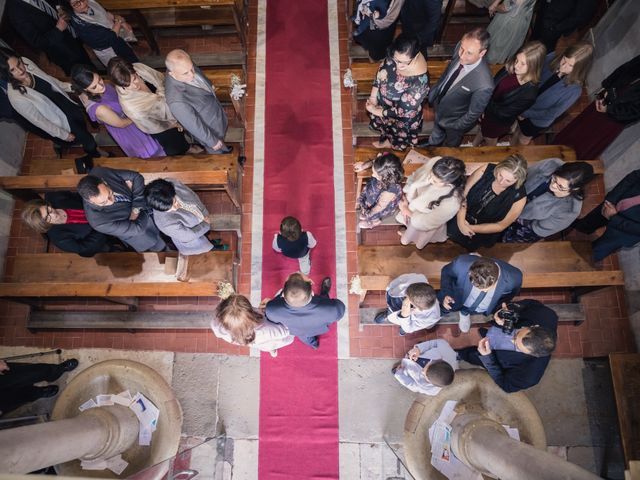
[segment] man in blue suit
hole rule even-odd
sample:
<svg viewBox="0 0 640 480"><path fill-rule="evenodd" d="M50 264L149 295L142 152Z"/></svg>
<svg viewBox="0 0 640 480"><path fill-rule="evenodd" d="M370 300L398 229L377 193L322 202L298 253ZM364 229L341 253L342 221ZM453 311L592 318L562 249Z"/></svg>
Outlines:
<svg viewBox="0 0 640 480"><path fill-rule="evenodd" d="M503 305L503 310L517 311L518 317L512 328L504 328L504 320L498 312L494 315L495 325L485 331L477 347L471 346L458 351L458 359L484 367L499 387L508 393L514 392L529 388L539 383L550 361L550 356L556 346L558 317L554 311L536 300L526 299L510 305Z"/></svg>
<svg viewBox="0 0 640 480"><path fill-rule="evenodd" d="M297 272L289 275L281 292L266 304L266 316L270 321L287 326L291 334L297 337L304 343L315 349L319 346L318 336L329 331L330 325L343 317L345 310L345 305L339 299L329 299L329 291L331 287L331 281L329 277L325 278L322 283L320 295L314 297L312 289L312 281L304 274Z"/></svg>
<svg viewBox="0 0 640 480"><path fill-rule="evenodd" d="M476 313L494 313L503 302L508 302L519 292L522 282L522 272L518 269L505 262L499 260L486 258L475 254L467 254L459 256L452 262L444 266L441 271L441 287L438 293L438 298L445 312L460 311L459 329L464 333L469 332L471 324L470 315Z"/></svg>

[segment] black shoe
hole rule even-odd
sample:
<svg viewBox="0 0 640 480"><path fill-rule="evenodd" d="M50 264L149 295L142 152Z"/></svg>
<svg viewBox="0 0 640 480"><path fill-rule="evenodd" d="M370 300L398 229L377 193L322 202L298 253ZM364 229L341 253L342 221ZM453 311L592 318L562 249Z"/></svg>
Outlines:
<svg viewBox="0 0 640 480"><path fill-rule="evenodd" d="M320 296L329 296L329 294L332 284L330 277L325 277L322 281L321 285Z"/></svg>
<svg viewBox="0 0 640 480"><path fill-rule="evenodd" d="M374 319L374 323L379 324L387 323L386 322L387 314L387 310L383 310L375 315Z"/></svg>
<svg viewBox="0 0 640 480"><path fill-rule="evenodd" d="M49 385L44 387L39 387L40 397L41 398L45 398L52 397L58 394L60 388L56 385Z"/></svg>
<svg viewBox="0 0 640 480"><path fill-rule="evenodd" d="M231 146L224 146L226 147L214 151L214 154L228 154L232 152L233 151L233 147Z"/></svg>
<svg viewBox="0 0 640 480"><path fill-rule="evenodd" d="M73 370L77 367L79 363L77 359L69 359L71 360L67 360L60 364L60 365L65 372L68 372Z"/></svg>
<svg viewBox="0 0 640 480"><path fill-rule="evenodd" d="M400 326L399 331L399 335L401 336L405 336L406 334L406 333Z"/></svg>
<svg viewBox="0 0 640 480"><path fill-rule="evenodd" d="M309 344L313 349L317 349L319 346L319 341L318 336L315 336L311 342Z"/></svg>
<svg viewBox="0 0 640 480"><path fill-rule="evenodd" d="M480 327L478 330L479 335L483 338L485 338L488 332L488 329L485 327Z"/></svg>
<svg viewBox="0 0 640 480"><path fill-rule="evenodd" d="M417 143L415 146L421 148L426 148L434 146L429 143L429 138Z"/></svg>
<svg viewBox="0 0 640 480"><path fill-rule="evenodd" d="M78 174L84 174L89 173L94 166L93 160L90 155L86 155L75 159L76 170Z"/></svg>

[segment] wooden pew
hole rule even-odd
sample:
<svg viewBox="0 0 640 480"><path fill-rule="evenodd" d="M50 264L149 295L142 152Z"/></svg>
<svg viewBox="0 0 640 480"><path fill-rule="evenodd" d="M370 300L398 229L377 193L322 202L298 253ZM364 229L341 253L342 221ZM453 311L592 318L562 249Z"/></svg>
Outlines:
<svg viewBox="0 0 640 480"><path fill-rule="evenodd" d="M127 157L117 158L94 158L94 165L112 168L139 171L147 183L158 178L172 177L196 190L203 191L225 191L236 207L240 208L240 177L235 154L227 155L209 155L166 157L155 160L147 160ZM0 177L0 187L15 196L24 199L32 198L42 193L59 190L75 190L78 182L84 175L60 173L65 169L73 169L73 160L58 159L47 159L43 160L34 160L28 175Z"/></svg>
<svg viewBox="0 0 640 480"><path fill-rule="evenodd" d="M230 95L233 86L232 79L234 76L240 79L240 84L247 84L245 71L243 67L229 67L223 68L205 67L201 69L205 75L214 86L216 95L222 103L230 102L233 106L236 113L244 125L245 123L245 95L238 100L233 99Z"/></svg>
<svg viewBox="0 0 640 480"><path fill-rule="evenodd" d="M640 458L640 354L634 353L623 354L619 353L613 353L609 355L609 360L620 430L625 459L627 463Z"/></svg>
<svg viewBox="0 0 640 480"><path fill-rule="evenodd" d="M560 145L530 145L528 146L500 147L465 147L451 148L447 147L415 148L417 152L430 157L437 156L452 156L463 160L467 166L467 174L486 163L498 163L511 154L521 154L527 159L529 167L538 161L550 158L559 158L567 162L576 161L575 151L569 147ZM364 162L375 158L380 151L372 147L355 147L354 162ZM355 173L357 182L356 199L360 194L364 181L371 177L371 168ZM593 160L586 162L592 165L596 174L604 174L604 167L601 160ZM407 177L420 168L423 164L412 164L404 164L405 175ZM410 150L403 152L393 152L403 161Z"/></svg>
<svg viewBox="0 0 640 480"><path fill-rule="evenodd" d="M549 304L548 307L552 309L558 314L559 322L568 323L579 325L585 321L585 314L583 306L578 303L572 303L570 304ZM388 326L395 325L387 321L379 324L374 323L374 318L377 313L386 308L386 306L381 308L368 307L362 307L359 309L360 319L360 331L366 325L379 325ZM450 325L459 323L459 314L455 312L446 313L442 311L443 315L437 325ZM490 315L478 314L473 314L470 316L472 324L479 325L489 323L492 319Z"/></svg>
<svg viewBox="0 0 640 480"><path fill-rule="evenodd" d="M624 285L623 273L619 270L599 270L591 264L591 244L586 242L551 241L530 244L500 243L489 249L479 249L479 254L505 261L520 269L524 273L522 288L562 288L618 286ZM378 246L359 245L358 250L359 275L362 290L384 290L391 280L401 274L411 272L419 272L424 274L436 289L440 287L440 269L459 255L467 253L461 246L449 242L430 245L422 251L410 245Z"/></svg>
<svg viewBox="0 0 640 480"><path fill-rule="evenodd" d="M360 61L361 62L352 62L351 66L352 76L356 86L354 90L357 96L364 97L369 96L375 78L380 64ZM428 73L430 86L434 86L447 67L449 62L442 60L428 60ZM494 74L501 69L503 65L490 65L492 73Z"/></svg>
<svg viewBox="0 0 640 480"><path fill-rule="evenodd" d="M159 54L159 48L150 28L158 28L188 26L233 26L243 45L246 49L246 31L245 2L241 0L134 0L104 0L101 4L109 11L115 11L128 17L133 24L141 28L155 53Z"/></svg>
<svg viewBox="0 0 640 480"><path fill-rule="evenodd" d="M218 281L234 283L234 268L233 251L212 251L191 258L189 264L189 280L181 282L176 279L178 252L142 253L123 252L99 254L89 259L70 253L51 253L18 255L9 260L8 271L4 282L0 283L0 296L19 299L38 298L101 297L120 303L132 304L121 300L142 297L173 297L216 296Z"/></svg>

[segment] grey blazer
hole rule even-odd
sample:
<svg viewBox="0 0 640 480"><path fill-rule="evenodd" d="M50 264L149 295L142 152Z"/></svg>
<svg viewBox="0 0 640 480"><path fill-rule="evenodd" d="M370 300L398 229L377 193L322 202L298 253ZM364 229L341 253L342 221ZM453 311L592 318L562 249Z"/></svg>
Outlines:
<svg viewBox="0 0 640 480"><path fill-rule="evenodd" d="M177 197L183 202L195 205L205 218L202 222L191 212L181 209L163 212L157 210L153 210L154 221L161 232L170 237L181 254L186 255L194 255L204 253L210 251L214 245L205 236L211 227L207 220L209 213L197 194L176 179L167 178L166 180L170 182L174 185Z"/></svg>
<svg viewBox="0 0 640 480"><path fill-rule="evenodd" d="M484 57L477 67L450 88L443 98L437 101L438 96L453 69L459 62L458 50L461 44L457 44L451 62L436 84L431 90L428 98L429 102L435 109L436 113L435 122L443 128L466 132L472 128L484 111L493 93L494 83L490 69Z"/></svg>
<svg viewBox="0 0 640 480"><path fill-rule="evenodd" d="M194 72L211 87L211 91L207 91L201 88L176 80L170 75L165 75L165 97L172 114L180 123L206 150L209 154L214 153L213 147L219 140L224 141L228 122L224 110L214 92L212 85L197 66Z"/></svg>
<svg viewBox="0 0 640 480"><path fill-rule="evenodd" d="M123 195L128 198L131 202L118 202L108 206L97 206L83 199L84 209L88 222L95 230L105 234L115 236L139 252L147 251L161 240L160 234L151 217L144 198L144 179L139 173L128 170L119 170L102 167L96 167L91 170L90 174L102 179L114 192ZM129 220L132 208L141 208L138 218L134 221ZM125 184L128 180L133 184L131 189Z"/></svg>
<svg viewBox="0 0 640 480"><path fill-rule="evenodd" d="M546 192L526 204L519 218L525 220L530 221L532 230L541 237L547 237L557 233L569 227L580 214L583 202L571 195L563 198L558 198L550 192ZM531 192L542 183L548 181L555 170L565 163L556 157L538 162L528 169L525 187L527 194Z"/></svg>

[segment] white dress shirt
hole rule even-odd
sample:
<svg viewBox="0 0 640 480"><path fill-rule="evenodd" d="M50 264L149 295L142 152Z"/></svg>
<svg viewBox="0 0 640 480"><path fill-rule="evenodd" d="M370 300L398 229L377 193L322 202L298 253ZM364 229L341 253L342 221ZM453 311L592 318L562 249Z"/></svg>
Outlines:
<svg viewBox="0 0 640 480"><path fill-rule="evenodd" d="M395 372L394 377L405 387L414 392L433 396L438 394L442 388L434 385L428 381L421 366L415 361L405 358ZM427 341L414 346L420 350L419 358L434 360L443 360L450 364L455 371L459 367L456 353L446 340L440 339Z"/></svg>

